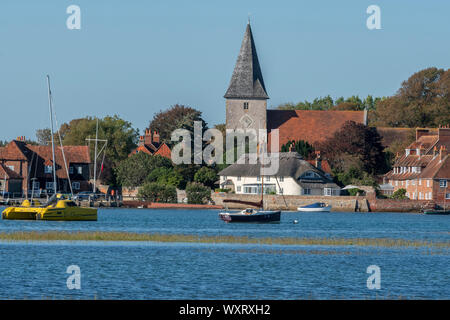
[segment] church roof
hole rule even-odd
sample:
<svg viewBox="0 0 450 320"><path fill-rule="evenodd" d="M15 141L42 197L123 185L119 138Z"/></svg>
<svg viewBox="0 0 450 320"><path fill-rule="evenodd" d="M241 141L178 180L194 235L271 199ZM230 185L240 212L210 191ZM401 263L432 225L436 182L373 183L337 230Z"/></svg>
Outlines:
<svg viewBox="0 0 450 320"><path fill-rule="evenodd" d="M240 51L230 83L229 87L224 97L226 98L255 99L268 99L259 63L255 45L251 30L250 23L248 23L242 43Z"/></svg>
<svg viewBox="0 0 450 320"><path fill-rule="evenodd" d="M358 111L303 110L267 110L267 127L269 131L279 128L279 144L280 148L290 140L303 140L313 145L324 141L328 138L332 137L335 132L339 130L346 121L353 121L357 123L364 123L364 111ZM271 132L269 132L269 139L270 141Z"/></svg>

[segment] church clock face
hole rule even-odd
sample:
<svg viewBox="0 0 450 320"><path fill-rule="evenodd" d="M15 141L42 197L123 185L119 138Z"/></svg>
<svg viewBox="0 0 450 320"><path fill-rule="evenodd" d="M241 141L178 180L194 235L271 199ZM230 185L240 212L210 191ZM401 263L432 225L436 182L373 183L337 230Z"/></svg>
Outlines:
<svg viewBox="0 0 450 320"><path fill-rule="evenodd" d="M240 120L241 123L244 128L248 128L252 125L253 121L251 117L247 115L244 115Z"/></svg>

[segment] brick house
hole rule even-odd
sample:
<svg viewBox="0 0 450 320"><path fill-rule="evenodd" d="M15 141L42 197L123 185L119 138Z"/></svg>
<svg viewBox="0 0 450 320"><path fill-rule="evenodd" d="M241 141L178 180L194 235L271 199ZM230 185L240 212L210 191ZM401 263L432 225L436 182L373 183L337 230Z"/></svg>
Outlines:
<svg viewBox="0 0 450 320"><path fill-rule="evenodd" d="M53 171L52 146L40 146L25 144L23 137L12 141L4 147L0 149L0 177L3 185L6 180L6 191L18 193L29 193L34 188L35 192L53 192ZM64 154L67 164L67 170L65 165L62 151L60 147L55 147L56 174L58 191L65 193L70 192L69 178L72 185L73 193L90 190L89 178L91 161L88 146L64 146Z"/></svg>
<svg viewBox="0 0 450 320"><path fill-rule="evenodd" d="M145 136L140 136L139 139L138 147L131 151L130 156L137 153L142 152L146 153L150 155L159 155L171 159L171 151L169 147L168 147L166 143L160 143L160 137L158 132L150 129L145 129Z"/></svg>
<svg viewBox="0 0 450 320"><path fill-rule="evenodd" d="M392 170L384 176L384 180L394 187L394 192L402 188L406 190L406 196L411 199L420 200L428 200L441 203L445 200L450 200L450 188L447 187L450 182L450 157L448 153L450 146L450 126L433 129L426 129L420 128L416 129L416 141L410 144L405 150L403 155L398 155Z"/></svg>

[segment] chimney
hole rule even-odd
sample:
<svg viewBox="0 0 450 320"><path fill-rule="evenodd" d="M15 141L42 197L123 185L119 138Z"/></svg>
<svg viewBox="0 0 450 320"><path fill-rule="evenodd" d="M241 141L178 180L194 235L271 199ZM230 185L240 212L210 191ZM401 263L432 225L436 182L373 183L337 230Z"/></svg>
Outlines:
<svg viewBox="0 0 450 320"><path fill-rule="evenodd" d="M151 145L152 143L152 136L151 131L150 129L146 129L145 131L144 142L145 145Z"/></svg>
<svg viewBox="0 0 450 320"><path fill-rule="evenodd" d="M144 136L140 136L139 139L138 147L139 146L145 145L144 144Z"/></svg>
<svg viewBox="0 0 450 320"><path fill-rule="evenodd" d="M416 142L421 136L428 135L429 133L429 129L421 128L416 128Z"/></svg>
<svg viewBox="0 0 450 320"><path fill-rule="evenodd" d="M319 169L321 170L322 168L321 162L322 162L320 151L317 151L316 154L317 155L315 161L315 166Z"/></svg>
<svg viewBox="0 0 450 320"><path fill-rule="evenodd" d="M448 152L445 146L441 145L439 155L440 159L439 157L439 161L441 161L447 156Z"/></svg>
<svg viewBox="0 0 450 320"><path fill-rule="evenodd" d="M438 129L438 137L440 138L445 136L446 137L450 137L450 129L448 125L444 126L440 126Z"/></svg>
<svg viewBox="0 0 450 320"><path fill-rule="evenodd" d="M160 137L158 132L156 131L154 131L153 134L153 142L159 144L160 142Z"/></svg>
<svg viewBox="0 0 450 320"><path fill-rule="evenodd" d="M437 156L439 153L436 146L433 148L433 158Z"/></svg>

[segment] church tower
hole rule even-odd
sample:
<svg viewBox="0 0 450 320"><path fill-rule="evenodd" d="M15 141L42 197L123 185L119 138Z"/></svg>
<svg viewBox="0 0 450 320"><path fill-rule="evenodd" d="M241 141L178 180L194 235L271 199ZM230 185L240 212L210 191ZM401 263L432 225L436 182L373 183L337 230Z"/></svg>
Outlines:
<svg viewBox="0 0 450 320"><path fill-rule="evenodd" d="M250 24L250 21L247 26L233 74L227 91L224 96L226 99L226 129L267 129L267 99L269 99L265 87L258 59L255 45Z"/></svg>

